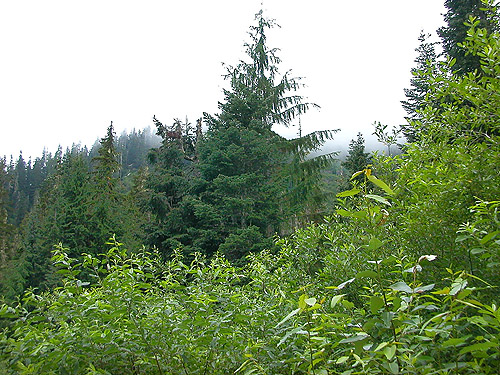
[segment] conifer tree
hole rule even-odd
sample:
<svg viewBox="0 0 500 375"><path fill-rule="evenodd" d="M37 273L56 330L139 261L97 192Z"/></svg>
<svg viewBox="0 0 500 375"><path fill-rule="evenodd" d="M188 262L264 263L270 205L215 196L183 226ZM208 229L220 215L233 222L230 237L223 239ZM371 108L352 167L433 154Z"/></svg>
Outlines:
<svg viewBox="0 0 500 375"><path fill-rule="evenodd" d="M302 85L299 78L291 76L291 71L280 75L278 68L280 61L276 49L267 47L266 31L275 25L274 21L266 19L261 11L256 16L256 24L250 28L250 41L245 44L248 60L242 60L235 66L227 66L227 78L231 88L224 90L224 101L219 104L220 114L203 116L209 129L200 142L189 142L189 133L157 125L159 135L165 138L162 146L151 155L154 167L151 173L151 204L157 221L149 230L151 242L168 252L172 250L172 246L183 245L188 251L197 250L210 254L219 249L235 260L247 252L270 245L269 236L280 230L290 213L298 211L313 195L314 190L311 181L317 181L320 168L326 165L333 155L327 155L306 160L306 155L332 136L333 131L319 131L291 141L286 140L273 131L273 126L279 124L287 126L298 116L316 105L307 102L297 92ZM194 148L196 157L187 157ZM300 187L302 201L296 199ZM251 242L252 246L239 246Z"/></svg>
<svg viewBox="0 0 500 375"><path fill-rule="evenodd" d="M442 40L442 45L445 53L451 58L456 60L452 68L455 73L463 74L476 71L481 74L480 57L466 52L466 49L460 45L465 42L470 25L467 24L470 17L475 17L479 22L479 27L485 29L490 33L498 29L498 25L495 19L495 12L490 3L480 0L445 0L445 6L448 12L444 15L444 19L447 25L440 28L438 33Z"/></svg>
<svg viewBox="0 0 500 375"><path fill-rule="evenodd" d="M107 130L106 136L100 140L100 147L98 150L98 156L93 158L93 162L95 163L95 180L97 185L111 192L116 185L117 179L115 174L119 171L120 165L118 161L118 154L115 145L115 134L112 121Z"/></svg>
<svg viewBox="0 0 500 375"><path fill-rule="evenodd" d="M412 68L411 72L413 76L410 81L411 85L411 89L404 89L406 100L401 102L403 107L407 113L407 124L401 126L402 131L408 142L413 142L417 140L419 136L419 132L416 123L421 117L419 112L428 104L425 100L426 95L429 91L430 86L427 77L436 74L438 69L437 55L435 49L436 42L428 42L431 35L421 32L418 39L420 43L419 47L415 51L419 53L415 61L416 67Z"/></svg>
<svg viewBox="0 0 500 375"><path fill-rule="evenodd" d="M349 172L349 176L358 171L365 169L367 165L371 164L371 158L369 153L365 152L365 141L363 135L359 132L357 135L356 139L352 139L349 145L348 153L345 159L342 163L342 167L343 167Z"/></svg>

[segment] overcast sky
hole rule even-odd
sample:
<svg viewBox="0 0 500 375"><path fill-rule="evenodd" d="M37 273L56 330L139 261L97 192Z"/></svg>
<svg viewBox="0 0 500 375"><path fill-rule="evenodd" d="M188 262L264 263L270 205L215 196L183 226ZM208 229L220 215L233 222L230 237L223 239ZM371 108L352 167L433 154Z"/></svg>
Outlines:
<svg viewBox="0 0 500 375"><path fill-rule="evenodd" d="M40 156L44 148L53 153L59 144L65 147L75 143L90 144L103 135L112 120L118 135L124 130L141 129L152 124L153 115L165 123L188 116L192 123L205 112L215 113L226 84L221 76L225 72L221 63L236 64L244 55L243 43L248 40L247 31L261 5L261 0L143 0L139 1L117 0L21 0L0 2L0 154L17 157L21 149L25 158ZM268 37L268 46L281 48L282 72L291 69L295 75L305 77L307 98L323 108L301 118L304 131L340 128L339 141L346 143L360 130L368 139L374 120L394 126L402 123L405 113L399 104L404 98L403 88L408 87L420 30L434 32L443 22L444 0L359 0L355 2L335 0L264 0L263 5L266 16L276 19L281 28L273 30ZM296 128L278 130L281 134L291 136L297 132Z"/></svg>

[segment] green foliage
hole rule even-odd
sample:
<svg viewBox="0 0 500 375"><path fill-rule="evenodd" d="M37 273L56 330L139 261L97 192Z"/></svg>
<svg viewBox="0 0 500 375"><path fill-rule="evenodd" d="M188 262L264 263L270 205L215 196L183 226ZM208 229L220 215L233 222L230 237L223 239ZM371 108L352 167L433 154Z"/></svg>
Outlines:
<svg viewBox="0 0 500 375"><path fill-rule="evenodd" d="M342 167L346 169L349 178L356 172L365 168L371 164L371 159L370 154L365 152L365 141L362 134L358 133L356 139L352 139L349 145L348 153L345 159L342 163ZM348 190L350 181L349 179L349 183L345 182L342 184L343 190Z"/></svg>
<svg viewBox="0 0 500 375"><path fill-rule="evenodd" d="M419 133L414 129L413 123L421 118L420 111L424 109L427 104L425 99L430 87L427 77L437 75L438 67L437 55L435 49L436 42L429 42L430 34L424 34L422 31L418 39L420 44L416 51L419 54L415 60L416 66L411 69L412 77L410 81L411 89L404 89L406 100L401 102L403 107L407 113L406 120L407 124L401 126L402 132L408 142L413 142L419 139Z"/></svg>
<svg viewBox="0 0 500 375"><path fill-rule="evenodd" d="M466 39L469 29L468 20L472 17L479 19L480 27L490 33L494 31L498 31L498 21L496 18L496 11L492 1L478 0L445 0L445 6L448 12L444 15L444 19L447 24L437 31L442 40L442 44L444 51L454 62L452 71L461 74L475 73L474 71L481 72L481 66L480 57L469 53L463 48L462 44Z"/></svg>
<svg viewBox="0 0 500 375"><path fill-rule="evenodd" d="M496 374L499 369L500 314L496 304L478 299L480 292L491 289L490 285L467 273L447 270L448 276L441 287L422 281L425 277L424 269L437 258L433 255L424 255L415 260L406 256L384 256L382 250L390 245L386 238L376 238L391 231L391 227L368 218L381 200L364 196L356 212L366 211L366 217L353 217L354 223L371 221L361 234L356 251L349 253L342 242L350 239L359 226L331 221L299 230L292 237L278 241L280 251L274 255L266 251L251 255L245 268L237 269L219 254L209 261L195 253L191 262L186 263L180 251L175 251L169 261L163 263L157 254L137 251L129 255L122 245L112 239L108 252L95 256L86 254L80 262L68 257L64 248L55 250L53 261L63 278L62 286L51 292L38 295L28 290L21 305L0 307L0 317L6 327L0 337L0 360L7 373L140 373L156 374L181 373L225 374L229 373L316 374L457 373ZM373 184L392 197L394 191L365 169L366 183ZM354 200L367 189L357 189L339 195ZM494 204L479 208L484 213L494 211ZM354 260L354 255L363 251L365 255ZM365 260L377 253L375 260ZM378 225L386 226L378 232Z"/></svg>
<svg viewBox="0 0 500 375"><path fill-rule="evenodd" d="M375 156L373 166L364 164L354 171L349 188L336 194L335 214L271 242L273 231L293 228L304 213L314 213L319 169L327 165L332 156L310 159L306 156L334 133L319 132L288 142L271 130L274 123L288 124L308 107L299 96L286 94L297 90L298 80L278 75L276 50L267 48L264 31L274 23L259 15L246 50L251 61L227 68L231 86L218 116L205 116L209 131L201 135L201 120L194 131L188 121L167 126L154 119L163 144L149 154L151 166L137 174L131 195L148 211L146 221L123 192L116 171L118 164L112 125L103 139L92 174L87 151L74 147L60 159L56 173L47 178L32 212L25 217L21 251L13 257L17 276L9 276L11 292L19 284L40 287L27 290L17 302L0 306L0 373L5 374L334 374L496 374L500 373L500 313L498 301L500 251L498 114L499 34L486 32L474 18L463 47L480 59L484 75L451 75L449 68L426 70L420 77L427 91L414 123L421 135L401 156L390 157L390 149L399 134L378 123L375 133L388 147L389 157ZM26 183L29 166L20 158L15 180L0 166L0 224L7 224L4 206L10 205L3 189L9 182ZM141 222L148 223L149 241L158 247L150 252L138 245L132 253L112 237L105 252L101 244L115 232L132 244ZM1 251L9 247L11 238L0 232ZM53 244L63 239L50 258ZM12 263L2 263L3 271Z"/></svg>
<svg viewBox="0 0 500 375"><path fill-rule="evenodd" d="M275 133L271 127L279 124L287 126L297 117L316 105L306 102L297 92L302 86L300 78L291 76L290 72L281 75L278 69L280 61L276 48L268 48L266 32L276 24L259 12L256 16L256 24L249 29L250 40L245 46L247 57L235 66L226 66L230 89L224 90L224 101L219 104L220 113L215 115L203 114L208 131L202 135L200 118L195 135L188 121L184 124L175 119L173 126L166 126L154 118L158 133L163 139L161 147L149 153L152 169L147 179L146 207L153 213L153 220L147 227L148 243L157 247L166 257L181 245L185 254L198 251L209 256L218 251L225 253L233 262L247 254L271 245L270 237L276 233L290 232L292 228L307 221L321 211L324 195L321 189L321 171L332 161L334 154L309 157L311 152L317 152L325 141L332 138L335 131L318 131L289 141ZM234 248L237 242L241 248Z"/></svg>
<svg viewBox="0 0 500 375"><path fill-rule="evenodd" d="M375 127L374 135L376 136L378 141L386 146L388 150L387 154L390 158L391 154L391 146L396 145L402 129L400 129L393 127L390 132L387 129L388 125L378 122L374 122L373 126Z"/></svg>

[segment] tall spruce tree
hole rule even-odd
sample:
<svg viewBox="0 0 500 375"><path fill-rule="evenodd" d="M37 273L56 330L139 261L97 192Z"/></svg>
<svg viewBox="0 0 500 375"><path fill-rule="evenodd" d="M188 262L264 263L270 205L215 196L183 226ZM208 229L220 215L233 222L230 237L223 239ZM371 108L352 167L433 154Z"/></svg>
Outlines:
<svg viewBox="0 0 500 375"><path fill-rule="evenodd" d="M248 253L269 246L271 234L281 230L289 215L300 207L304 209L305 204L314 194L310 183L308 190L302 183L302 201L292 198L302 180L312 181L319 176L319 171L334 155L328 155L306 160L309 151L318 149L321 144L333 135L333 131L319 131L288 142L271 129L278 124L289 126L295 118L316 105L306 102L297 92L302 86L300 78L292 77L290 72L280 75L278 68L280 61L276 50L267 46L266 31L275 25L274 21L266 19L260 11L256 16L256 25L250 28L250 40L245 46L248 60L242 60L235 66L227 66L226 78L230 83L230 88L224 91L224 101L219 104L220 114L203 116L208 129L201 140L201 127L195 138L195 147L189 147L189 132L166 127L157 123L158 134L164 138L162 146L151 154L153 165L149 180L151 204L155 217L148 231L151 243L167 253L180 244L187 251L199 250L209 255L218 249L234 260ZM186 157L193 148L195 157Z"/></svg>
<svg viewBox="0 0 500 375"><path fill-rule="evenodd" d="M445 54L451 58L456 60L452 68L455 73L463 74L476 71L481 74L480 56L469 53L461 45L466 39L470 26L466 24L471 16L476 18L479 22L479 27L485 29L490 33L499 28L495 18L495 12L492 8L491 3L480 0L445 0L445 6L447 9L444 19L447 25L438 29L438 33L442 40L442 44Z"/></svg>
<svg viewBox="0 0 500 375"><path fill-rule="evenodd" d="M254 235L256 227L264 238L272 233L286 230L290 223L289 217L306 214L310 204L319 196L316 187L320 180L320 169L328 164L333 154L305 160L310 151L317 151L324 141L332 137L334 131L320 131L292 140L285 140L273 131L273 125L290 125L294 119L316 105L305 101L304 97L297 93L302 86L301 77L293 77L289 71L281 75L278 68L281 61L277 54L278 50L267 46L267 30L275 26L275 22L264 17L262 11L256 15L257 25L250 27L250 41L245 44L248 60L243 60L236 66L228 66L226 74L232 88L224 91L225 101L219 104L220 114L205 117L209 127L207 139L202 145L200 169L203 177L211 182L207 196L223 215L223 228L233 235L226 240L237 244L235 231L248 242L256 240ZM227 242L220 247L233 254L244 255L251 247L228 249Z"/></svg>
<svg viewBox="0 0 500 375"><path fill-rule="evenodd" d="M410 81L411 89L404 89L406 100L401 102L403 107L407 113L407 124L401 126L402 131L408 142L415 142L419 136L419 132L417 123L421 117L420 112L427 104L425 98L429 91L430 87L427 77L437 73L438 67L437 54L435 48L436 42L428 42L431 35L421 32L418 39L420 43L416 51L418 55L414 62L417 66L411 69L412 77Z"/></svg>
<svg viewBox="0 0 500 375"><path fill-rule="evenodd" d="M100 147L98 150L98 156L94 157L93 160L95 168L94 172L96 185L108 191L112 191L116 185L117 181L117 177L116 174L120 168L120 165L118 161L118 153L115 146L116 138L112 121L107 130L106 136L100 140Z"/></svg>

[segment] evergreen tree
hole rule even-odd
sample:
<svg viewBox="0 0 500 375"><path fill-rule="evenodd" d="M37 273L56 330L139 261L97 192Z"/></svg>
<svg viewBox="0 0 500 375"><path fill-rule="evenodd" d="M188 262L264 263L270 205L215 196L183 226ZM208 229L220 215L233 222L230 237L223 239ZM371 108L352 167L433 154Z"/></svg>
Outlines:
<svg viewBox="0 0 500 375"><path fill-rule="evenodd" d="M135 195L142 197L142 205L153 215L146 226L148 243L160 249L165 256L178 247L182 245L187 253L198 251L206 253L211 253L217 250L218 244L217 240L218 236L214 229L217 219L216 215L196 198L196 184L203 185L203 181L198 180L199 173L196 162L197 158L196 145L202 136L197 132L194 139L187 119L184 127L177 119L169 126L162 123L154 117L153 119L157 129L157 134L162 140L160 147L150 151L148 158L151 166L150 170L143 170L144 177L137 179L133 190ZM144 185L141 189L138 184Z"/></svg>
<svg viewBox="0 0 500 375"><path fill-rule="evenodd" d="M257 25L250 28L250 42L245 44L248 60L227 68L227 76L232 88L224 91L225 101L219 104L220 115L205 117L209 127L206 141L202 143L200 170L204 178L211 182L206 197L223 218L224 238L233 233L231 241L236 243L235 234L238 230L241 236L251 238L250 233L243 232L254 226L258 228L263 237L288 228L290 216L305 214L307 207L318 195L315 189L321 178L320 170L334 155L329 155L306 160L309 151L317 151L322 143L334 135L331 131L318 132L290 141L283 139L271 129L278 124L289 126L293 120L315 105L307 102L297 92L302 86L300 77L293 77L290 72L280 75L278 68L281 59L277 56L278 49L267 47L266 31L276 25L274 21L266 19L261 11L256 16ZM248 248L239 250L239 257L248 252Z"/></svg>
<svg viewBox="0 0 500 375"><path fill-rule="evenodd" d="M403 107L407 113L406 119L408 123L401 126L402 131L408 142L414 142L418 139L419 133L417 127L417 123L421 116L419 112L426 106L425 97L429 91L430 86L427 77L429 74L436 75L438 68L437 55L435 49L436 42L429 42L430 34L424 34L422 31L418 39L420 44L416 51L419 54L415 60L416 67L412 68L411 72L413 76L410 81L411 85L411 89L404 89L406 100L401 102Z"/></svg>
<svg viewBox="0 0 500 375"><path fill-rule="evenodd" d="M9 177L5 158L0 159L0 295L8 295L9 283L8 276L10 276L9 270L14 256L16 231L14 226L8 222L8 207L10 206L8 189L9 183Z"/></svg>
<svg viewBox="0 0 500 375"><path fill-rule="evenodd" d="M351 175L358 171L365 169L367 165L371 164L371 158L369 153L365 152L365 141L363 137L362 133L359 132L356 139L352 139L349 145L348 153L345 159L342 163L342 167L343 167L348 171L349 175Z"/></svg>
<svg viewBox="0 0 500 375"><path fill-rule="evenodd" d="M30 209L29 189L28 178L28 166L23 157L22 153L20 153L19 157L14 167L9 168L12 176L9 192L11 204L11 210L8 221L16 226L19 226L23 219Z"/></svg>
<svg viewBox="0 0 500 375"><path fill-rule="evenodd" d="M271 245L270 236L277 231L281 231L290 213L303 212L315 193L311 181L319 181L321 169L334 155L326 155L306 160L308 152L318 149L322 143L334 134L330 131L320 131L288 142L271 129L275 124L290 125L295 118L315 105L307 102L295 92L301 87L300 78L292 77L290 72L279 75L277 50L267 47L266 31L275 25L274 21L266 19L260 11L256 16L257 25L250 28L250 42L245 44L248 60L227 68L227 78L231 87L224 91L224 101L219 104L220 113L216 115L203 115L209 130L202 137L200 121L195 131L177 121L170 128L157 122L158 133L163 139L162 146L150 154L153 167L149 177L150 203L155 219L148 230L150 242L166 253L181 244L187 252L199 250L209 255L218 250L225 252L234 261L249 252ZM239 247L235 245L252 242L252 246ZM300 188L302 200L296 199Z"/></svg>
<svg viewBox="0 0 500 375"><path fill-rule="evenodd" d="M475 17L479 22L479 27L486 29L490 33L499 27L495 19L495 11L482 0L445 0L445 6L448 12L444 15L444 19L447 25L440 28L438 33L442 40L442 45L445 53L451 58L456 60L452 68L454 72L458 72L460 74L464 74L476 71L481 74L480 56L469 53L461 45L466 39L470 25L467 24L470 17Z"/></svg>
<svg viewBox="0 0 500 375"><path fill-rule="evenodd" d="M108 193L113 191L117 182L116 173L120 169L120 165L118 161L118 153L115 146L115 135L112 121L107 129L107 133L105 137L100 140L100 147L98 150L98 156L94 157L93 161L95 165L94 176L95 184L98 189L103 188Z"/></svg>

